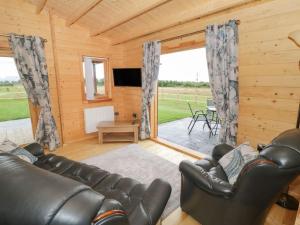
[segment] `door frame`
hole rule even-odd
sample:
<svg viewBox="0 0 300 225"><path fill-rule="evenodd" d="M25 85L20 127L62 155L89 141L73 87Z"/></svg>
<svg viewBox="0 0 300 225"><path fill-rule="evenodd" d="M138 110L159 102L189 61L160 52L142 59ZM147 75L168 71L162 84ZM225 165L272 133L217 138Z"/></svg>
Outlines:
<svg viewBox="0 0 300 225"><path fill-rule="evenodd" d="M150 110L150 120L151 132L150 139L156 142L165 146L173 149L177 151L196 158L198 159L202 159L206 157L207 155L185 147L176 144L163 139L158 137L158 81L155 88L155 94L151 103ZM178 52L188 50L205 47L205 40L201 40L197 42L182 42L177 45L177 46L170 48L167 43L163 43L162 46L161 55L165 54Z"/></svg>

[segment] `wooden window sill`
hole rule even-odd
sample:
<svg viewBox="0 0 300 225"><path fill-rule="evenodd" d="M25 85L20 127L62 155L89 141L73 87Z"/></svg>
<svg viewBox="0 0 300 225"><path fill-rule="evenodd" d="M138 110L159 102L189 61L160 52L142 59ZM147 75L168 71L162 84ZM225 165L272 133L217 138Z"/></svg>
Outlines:
<svg viewBox="0 0 300 225"><path fill-rule="evenodd" d="M112 98L98 98L100 99L90 100L85 100L84 103L94 103L107 102L112 101Z"/></svg>

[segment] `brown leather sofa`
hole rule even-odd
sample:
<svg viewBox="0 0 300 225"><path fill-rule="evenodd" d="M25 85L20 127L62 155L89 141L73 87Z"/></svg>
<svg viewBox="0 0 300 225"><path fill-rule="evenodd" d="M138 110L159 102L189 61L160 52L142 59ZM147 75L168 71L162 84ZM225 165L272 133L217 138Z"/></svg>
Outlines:
<svg viewBox="0 0 300 225"><path fill-rule="evenodd" d="M112 174L99 168L70 160L64 157L58 156L51 154L46 155L40 145L36 144L32 144L24 147L39 159L32 165L24 161L9 153L0 153L0 225L7 225L86 225L90 224L105 225L155 225L159 219L169 198L171 192L171 188L169 184L163 180L157 179L152 182L149 187L130 178L123 177L117 174Z"/></svg>
<svg viewBox="0 0 300 225"><path fill-rule="evenodd" d="M215 147L211 158L204 159L194 163L187 161L183 161L180 165L180 169L182 176L181 205L182 210L189 214L203 225L263 225L269 210L276 201L282 192L300 173L300 129L293 129L282 133L260 152L259 157L245 165L234 185L229 184L226 174L218 162L222 156L234 148L228 145L220 145Z"/></svg>

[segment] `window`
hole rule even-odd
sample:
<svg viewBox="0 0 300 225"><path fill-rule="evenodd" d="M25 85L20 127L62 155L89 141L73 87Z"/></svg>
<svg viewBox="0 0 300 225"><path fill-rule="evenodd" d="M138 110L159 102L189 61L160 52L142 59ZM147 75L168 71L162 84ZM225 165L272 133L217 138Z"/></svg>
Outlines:
<svg viewBox="0 0 300 225"><path fill-rule="evenodd" d="M99 58L84 56L83 59L83 66L84 88L86 100L92 101L95 100L99 100L103 99L108 98L109 93L108 86L108 59L106 58Z"/></svg>
<svg viewBox="0 0 300 225"><path fill-rule="evenodd" d="M23 144L30 143L34 141L32 129L32 124L30 114L28 99L25 89L21 82L13 57L0 57L0 142L2 142L4 138L7 138L14 142L19 144Z"/></svg>

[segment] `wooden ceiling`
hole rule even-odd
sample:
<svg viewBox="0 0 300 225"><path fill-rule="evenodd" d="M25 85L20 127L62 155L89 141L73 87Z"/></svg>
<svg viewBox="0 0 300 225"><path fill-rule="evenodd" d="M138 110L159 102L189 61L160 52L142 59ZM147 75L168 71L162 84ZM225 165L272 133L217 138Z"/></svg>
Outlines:
<svg viewBox="0 0 300 225"><path fill-rule="evenodd" d="M86 27L90 32L90 36L100 36L105 37L111 40L113 44L125 43L129 41L144 37L151 34L162 31L189 21L236 7L260 0L27 0L37 6L37 13L40 13L42 10L51 8L56 14L66 20L66 25L69 26L76 24Z"/></svg>

